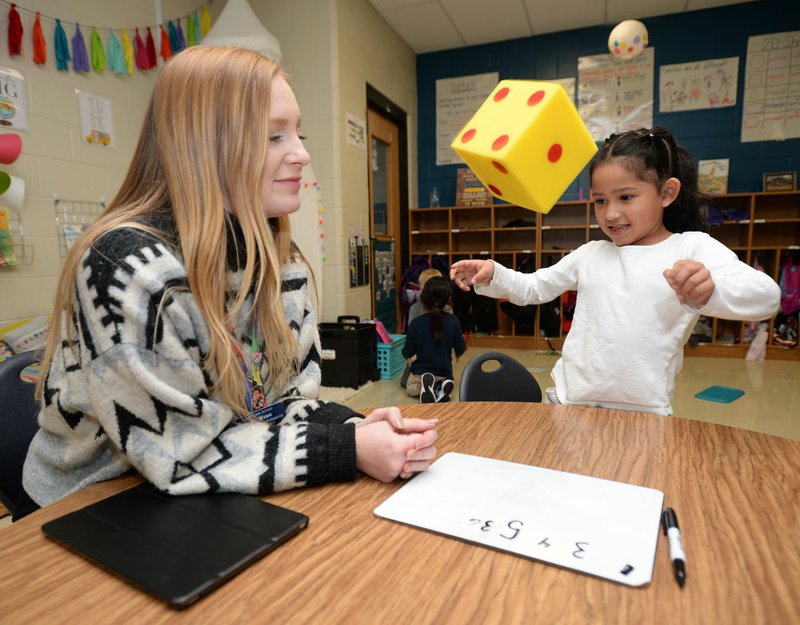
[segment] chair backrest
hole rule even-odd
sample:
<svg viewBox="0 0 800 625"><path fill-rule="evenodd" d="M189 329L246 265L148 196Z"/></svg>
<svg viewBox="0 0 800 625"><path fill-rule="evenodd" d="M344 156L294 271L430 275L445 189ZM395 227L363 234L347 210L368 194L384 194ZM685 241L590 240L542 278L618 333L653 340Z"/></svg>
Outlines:
<svg viewBox="0 0 800 625"><path fill-rule="evenodd" d="M519 362L510 356L497 352L486 352L473 357L466 365L461 376L459 394L459 401L501 401L524 402L540 402L542 398L542 393L538 383L530 371ZM483 365L491 361L496 361L500 365L492 370L484 370Z"/></svg>
<svg viewBox="0 0 800 625"><path fill-rule="evenodd" d="M24 368L36 362L38 354L35 350L14 355L0 363L0 501L13 515L16 511L16 503L21 490L23 464L31 441L38 428L39 405L34 396L36 384L19 378Z"/></svg>

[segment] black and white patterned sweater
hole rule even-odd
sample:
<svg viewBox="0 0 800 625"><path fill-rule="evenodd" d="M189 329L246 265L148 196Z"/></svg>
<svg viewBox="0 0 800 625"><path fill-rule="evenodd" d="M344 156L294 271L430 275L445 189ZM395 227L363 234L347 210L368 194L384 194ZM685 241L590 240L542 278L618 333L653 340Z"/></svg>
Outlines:
<svg viewBox="0 0 800 625"><path fill-rule="evenodd" d="M117 229L102 236L84 257L76 288L76 307L72 322L78 359L66 341L58 348L47 376L39 430L30 447L24 468L23 487L35 502L42 506L95 482L113 478L134 469L160 489L173 495L212 492L265 493L356 478L355 425L362 416L341 405L316 400L321 380L319 335L305 264L296 261L282 267L281 295L285 317L297 339L298 373L285 389L270 389L266 366L262 371L270 403L281 400L287 413L277 425L239 419L232 410L209 392L210 381L201 364L209 346L209 336L195 300L187 290L186 270L178 252L139 229ZM250 348L250 299L234 330L245 351ZM228 252L228 288L230 297L241 282L243 262ZM235 219L228 231L229 244L242 236Z"/></svg>

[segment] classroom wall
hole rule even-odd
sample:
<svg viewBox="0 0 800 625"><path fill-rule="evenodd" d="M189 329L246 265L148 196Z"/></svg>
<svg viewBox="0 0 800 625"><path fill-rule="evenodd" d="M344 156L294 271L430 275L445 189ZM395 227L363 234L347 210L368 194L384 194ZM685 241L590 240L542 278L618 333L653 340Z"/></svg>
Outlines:
<svg viewBox="0 0 800 625"><path fill-rule="evenodd" d="M800 30L800 6L796 0L762 0L727 7L642 19L648 29L650 44L655 50L653 123L670 128L696 159L730 158L729 193L761 191L763 172L800 171L800 140L740 143L743 94L743 83L748 36ZM578 76L578 57L606 53L608 36L615 23L600 26L453 50L424 54L417 56L417 82L419 125L418 146L418 200L420 206L427 206L432 186L438 186L441 206L454 206L457 165L437 166L435 148L436 125L435 112L435 83L437 79L497 71L501 79L548 79ZM681 63L733 56L739 56L739 80L736 106L685 112L658 113L658 78L660 65ZM579 189L588 190L588 177L585 170L566 192L563 199L578 199Z"/></svg>
<svg viewBox="0 0 800 625"><path fill-rule="evenodd" d="M289 72L303 115L303 128L323 197L325 262L322 299L324 319L333 320L342 313L370 317L371 299L369 287L349 288L346 241L353 227L369 232L368 153L346 143L344 137L346 112L366 120L366 86L368 82L409 113L409 172L416 177L415 129L416 95L415 56L366 0L249 0L251 7L268 30L280 40L284 68ZM26 80L30 132L20 132L24 149L18 161L4 169L26 180L27 190L22 218L26 242L33 250L33 264L0 271L0 324L49 311L59 268L60 256L53 209L53 192L66 199L111 200L123 179L156 74L136 71L131 78L117 78L110 73L81 75L56 71L52 43L52 23L42 22L50 56L45 67L33 65L30 38L34 16L23 13L25 55L10 59L6 47L0 47L0 65L19 70ZM155 23L155 1L38 0L17 4L65 19L116 27ZM84 89L112 99L117 147L105 151L79 142L79 122L74 89ZM201 0L162 0L163 18L186 14L202 4ZM215 19L224 6L224 0L210 0L208 7ZM7 32L7 11L0 10L0 32ZM317 213L308 214L309 225L316 227ZM409 195L416 198L416 187L412 181ZM87 41L91 29L82 28ZM69 39L75 28L66 27Z"/></svg>
<svg viewBox="0 0 800 625"><path fill-rule="evenodd" d="M347 240L356 231L368 237L370 229L368 170L370 163L370 145L364 150L345 142L345 121L347 112L366 122L367 114L366 88L368 83L407 113L409 190L408 198L416 198L416 79L415 54L386 23L367 0L337 0L339 97L336 134L338 142L337 153L341 154L341 218L338 223L340 229L332 232L336 238L331 247L336 259L342 259L343 263L329 263L326 267L325 283L335 285L342 295L326 294L326 319L333 320L341 314L355 314L363 318L370 318L372 298L370 286L349 288L349 274Z"/></svg>
<svg viewBox="0 0 800 625"><path fill-rule="evenodd" d="M390 28L367 0L249 0L253 10L268 30L280 40L283 56L283 65L289 73L303 116L303 129L308 138L306 142L323 197L324 245L325 260L322 281L322 320L334 322L339 315L371 316L371 292L369 286L350 288L347 240L358 228L365 235L369 234L368 150L362 150L345 142L347 113L366 121L366 87L368 83L409 113L409 170L411 177L409 196L416 197L415 175L416 171L416 73L414 53ZM317 213L300 216L309 220L309 227L316 227Z"/></svg>
<svg viewBox="0 0 800 625"><path fill-rule="evenodd" d="M37 0L33 2L18 2L18 7L41 11L43 32L47 42L48 61L43 67L33 63L32 33L34 16L28 12L19 10L24 30L22 56L9 57L6 35L8 27L8 7L0 4L0 30L3 34L0 50L0 65L19 71L25 79L29 131L18 131L23 143L22 153L15 163L0 168L26 181L26 196L20 215L29 264L0 270L0 325L23 318L49 312L60 266L60 249L56 230L53 194L62 199L91 201L110 200L115 194L127 169L157 70L139 71L128 77L118 77L108 70L101 74L56 71L53 37L54 22L43 16L60 17L62 21L79 22L88 48L92 24L117 28L156 24L155 2L109 2L105 0ZM108 98L112 100L115 147L106 149L81 142L76 88ZM163 19L185 15L202 4L197 0L162 0ZM217 0L208 6L213 18L223 3ZM74 25L64 23L69 41L75 30ZM108 31L101 31L104 42Z"/></svg>

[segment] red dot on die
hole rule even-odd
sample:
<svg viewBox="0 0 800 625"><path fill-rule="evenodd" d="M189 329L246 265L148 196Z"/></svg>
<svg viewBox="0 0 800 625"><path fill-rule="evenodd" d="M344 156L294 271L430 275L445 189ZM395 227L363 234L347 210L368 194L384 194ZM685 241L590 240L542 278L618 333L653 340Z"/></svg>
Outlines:
<svg viewBox="0 0 800 625"><path fill-rule="evenodd" d="M477 130L473 128L468 130L462 135L461 140L462 143L465 143L473 139L476 134Z"/></svg>
<svg viewBox="0 0 800 625"><path fill-rule="evenodd" d="M501 196L503 195L501 191L495 186L490 184L488 187L495 195Z"/></svg>
<svg viewBox="0 0 800 625"><path fill-rule="evenodd" d="M563 151L561 144L555 143L550 148L548 152L548 159L551 163L555 163L561 158Z"/></svg>
<svg viewBox="0 0 800 625"><path fill-rule="evenodd" d="M545 96L545 92L542 90L538 90L531 95L526 103L530 106L533 106L541 102Z"/></svg>
<svg viewBox="0 0 800 625"><path fill-rule="evenodd" d="M504 174L508 174L508 171L505 166L500 163L496 161L492 161L492 165L499 171Z"/></svg>
<svg viewBox="0 0 800 625"><path fill-rule="evenodd" d="M509 92L509 88L507 87L503 87L495 94L493 98L495 102L498 102L502 100L507 96Z"/></svg>
<svg viewBox="0 0 800 625"><path fill-rule="evenodd" d="M508 143L509 137L508 135L502 135L495 140L492 145L492 149L496 151L501 149Z"/></svg>

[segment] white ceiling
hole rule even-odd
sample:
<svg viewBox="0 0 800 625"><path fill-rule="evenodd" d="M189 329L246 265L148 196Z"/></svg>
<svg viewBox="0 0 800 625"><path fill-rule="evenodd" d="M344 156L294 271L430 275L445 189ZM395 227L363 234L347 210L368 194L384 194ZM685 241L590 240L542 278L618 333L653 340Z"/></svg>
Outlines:
<svg viewBox="0 0 800 625"><path fill-rule="evenodd" d="M614 25L625 19L638 19L735 4L750 0L369 0L392 28L417 54L462 47L605 24Z"/></svg>

